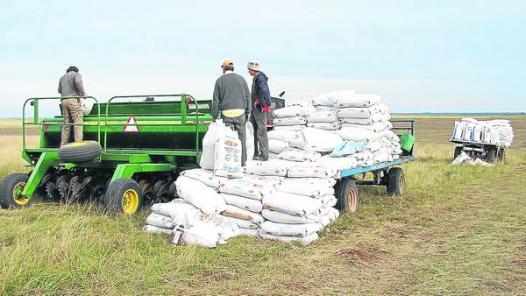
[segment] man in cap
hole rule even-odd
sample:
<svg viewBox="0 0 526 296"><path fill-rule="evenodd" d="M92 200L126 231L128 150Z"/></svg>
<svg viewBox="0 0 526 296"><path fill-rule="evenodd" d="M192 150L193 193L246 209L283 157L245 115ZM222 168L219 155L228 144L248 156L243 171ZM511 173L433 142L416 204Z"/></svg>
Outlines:
<svg viewBox="0 0 526 296"><path fill-rule="evenodd" d="M246 144L246 129L245 124L250 115L251 110L250 93L247 83L241 75L234 73L234 62L228 59L223 61L221 66L223 73L216 81L214 90L212 108L212 114L214 121L219 117L219 112L221 112L222 118L225 125L234 127L237 132L242 145L242 164L244 167L247 159Z"/></svg>
<svg viewBox="0 0 526 296"><path fill-rule="evenodd" d="M61 108L64 119L64 126L62 127L61 140L61 147L69 142L71 127L72 122L74 126L74 142L81 142L83 139L83 99L79 98L74 98L72 97L86 96L81 76L78 72L80 70L75 66L70 66L64 75L59 79L58 91L61 95L62 99L61 104Z"/></svg>
<svg viewBox="0 0 526 296"><path fill-rule="evenodd" d="M251 97L252 109L250 120L254 128L254 160L268 160L269 154L266 121L267 123L267 115L271 110L271 98L268 83L268 78L264 73L260 71L260 67L259 63L255 61L250 61L247 66L249 73L253 78Z"/></svg>

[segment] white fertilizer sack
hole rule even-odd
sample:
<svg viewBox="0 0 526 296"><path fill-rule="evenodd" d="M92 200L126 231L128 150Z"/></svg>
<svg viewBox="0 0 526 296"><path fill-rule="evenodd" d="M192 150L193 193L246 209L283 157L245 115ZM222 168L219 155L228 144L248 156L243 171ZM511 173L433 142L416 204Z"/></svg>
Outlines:
<svg viewBox="0 0 526 296"><path fill-rule="evenodd" d="M301 224L288 224L278 223L270 221L266 221L260 225L260 229L264 232L272 235L281 236L289 236L303 238L313 234L321 230L321 225L317 223Z"/></svg>
<svg viewBox="0 0 526 296"><path fill-rule="evenodd" d="M287 141L283 141L274 139L269 139L268 142L269 152L276 153L278 154L282 152L289 147L289 143Z"/></svg>
<svg viewBox="0 0 526 296"><path fill-rule="evenodd" d="M256 200L236 195L221 193L220 196L224 199L228 206L229 205L233 205L246 210L253 212L259 213L262 209L262 205L261 201Z"/></svg>
<svg viewBox="0 0 526 296"><path fill-rule="evenodd" d="M248 180L244 179L233 179L231 180L226 180L221 183L220 188L220 192L230 194L237 195L257 200L261 200L263 196L261 190L264 187Z"/></svg>
<svg viewBox="0 0 526 296"><path fill-rule="evenodd" d="M273 121L276 126L286 126L301 125L305 125L306 123L306 119L303 117L297 116L295 117L291 117L275 118Z"/></svg>
<svg viewBox="0 0 526 296"><path fill-rule="evenodd" d="M256 224L260 224L263 223L264 219L260 214L256 213L243 209L240 208L233 205L227 205L226 210L222 212L222 215L228 217L244 220L246 220Z"/></svg>
<svg viewBox="0 0 526 296"><path fill-rule="evenodd" d="M208 214L212 214L224 211L226 207L226 204L216 191L201 182L184 176L180 176L176 181L176 186L178 195L186 201L192 204L199 209L204 213Z"/></svg>
<svg viewBox="0 0 526 296"><path fill-rule="evenodd" d="M300 162L313 162L320 158L321 154L317 152L313 151L307 151L298 149L290 148L279 154L278 153L278 158L284 160Z"/></svg>
<svg viewBox="0 0 526 296"><path fill-rule="evenodd" d="M218 189L219 187L220 181L220 177L215 176L212 170L207 170L196 168L198 169L193 169L184 171L179 175L184 176L200 181L208 186Z"/></svg>
<svg viewBox="0 0 526 296"><path fill-rule="evenodd" d="M249 174L255 175L270 176L281 176L283 177L287 175L287 167L283 165L283 162L275 160L270 160L266 161L248 161L245 168L245 172Z"/></svg>
<svg viewBox="0 0 526 296"><path fill-rule="evenodd" d="M154 234L164 234L171 235L173 230L174 229L162 228L150 225L146 225L143 227L143 231Z"/></svg>
<svg viewBox="0 0 526 296"><path fill-rule="evenodd" d="M217 139L215 147L214 172L215 176L221 176L231 178L240 178L243 172L241 164L241 156L242 150L241 143L236 132L232 129L228 127L225 127Z"/></svg>
<svg viewBox="0 0 526 296"><path fill-rule="evenodd" d="M172 229L175 225L173 219L167 216L155 213L151 213L146 219L146 224L162 228Z"/></svg>
<svg viewBox="0 0 526 296"><path fill-rule="evenodd" d="M300 195L285 193L277 191L269 191L265 193L263 200L263 208L269 210L278 211L292 215L302 216L306 216L314 213L319 212L323 204L320 200Z"/></svg>
<svg viewBox="0 0 526 296"><path fill-rule="evenodd" d="M305 128L302 132L303 136L305 139L305 150L320 152L331 152L339 145L344 141L339 135L328 131L312 128Z"/></svg>
<svg viewBox="0 0 526 296"><path fill-rule="evenodd" d="M335 103L335 107L342 108L354 107L365 108L369 107L380 102L380 97L376 95L371 95L359 94L361 95L344 96L340 96L336 98Z"/></svg>

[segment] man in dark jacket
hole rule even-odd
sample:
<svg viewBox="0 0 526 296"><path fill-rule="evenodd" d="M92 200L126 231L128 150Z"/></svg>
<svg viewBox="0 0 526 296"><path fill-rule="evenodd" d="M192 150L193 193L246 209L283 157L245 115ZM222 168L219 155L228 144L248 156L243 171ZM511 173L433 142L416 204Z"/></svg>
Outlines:
<svg viewBox="0 0 526 296"><path fill-rule="evenodd" d="M249 117L251 111L250 92L246 81L241 75L234 73L234 63L230 60L225 60L221 66L223 73L216 81L214 90L212 106L212 114L214 121L219 117L219 112L221 112L222 118L225 125L234 127L237 132L242 145L242 165L244 167L247 159L246 144L246 121Z"/></svg>
<svg viewBox="0 0 526 296"><path fill-rule="evenodd" d="M260 66L258 62L250 61L247 66L249 73L253 78L251 98L253 108L250 119L252 124L254 127L254 160L268 160L269 154L267 132L267 115L271 110L271 98L269 88L267 83L268 79L264 73L260 71Z"/></svg>
<svg viewBox="0 0 526 296"><path fill-rule="evenodd" d="M82 96L86 96L81 76L77 67L75 66L70 66L65 73L60 79L58 87L58 91L64 99L61 102L61 108L64 120L64 126L62 127L61 140L61 146L66 144L69 142L71 127L71 123L73 123L74 129L74 142L81 142L83 139L83 99L79 98L72 98L70 97Z"/></svg>

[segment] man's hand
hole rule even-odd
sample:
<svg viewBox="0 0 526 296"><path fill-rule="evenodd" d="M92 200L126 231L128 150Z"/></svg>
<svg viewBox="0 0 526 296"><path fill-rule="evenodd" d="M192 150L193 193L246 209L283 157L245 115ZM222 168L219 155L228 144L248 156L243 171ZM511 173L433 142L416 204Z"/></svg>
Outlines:
<svg viewBox="0 0 526 296"><path fill-rule="evenodd" d="M271 106L266 106L268 107L263 107L262 110L263 113L268 112L272 111L271 110Z"/></svg>

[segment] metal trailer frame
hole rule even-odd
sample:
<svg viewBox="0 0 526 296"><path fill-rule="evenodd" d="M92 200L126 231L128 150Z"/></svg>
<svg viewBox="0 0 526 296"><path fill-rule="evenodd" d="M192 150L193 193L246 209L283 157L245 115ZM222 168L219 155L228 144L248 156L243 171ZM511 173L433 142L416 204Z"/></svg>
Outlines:
<svg viewBox="0 0 526 296"><path fill-rule="evenodd" d="M405 152L399 159L392 161L379 163L369 166L345 169L340 171L340 178L335 187L336 196L338 201L337 206L342 211L354 212L358 211L360 206L359 191L358 186L386 186L388 195L395 195L404 194L406 187L405 175L400 165L416 160L415 159L415 147L413 146L411 151ZM409 119L407 120L391 120L394 126L393 129L399 136L401 131L405 131L415 136L416 129L415 120ZM372 174L372 179L365 179L368 173Z"/></svg>
<svg viewBox="0 0 526 296"><path fill-rule="evenodd" d="M455 147L453 159L456 159L458 155L462 152L466 153L472 158L479 158L489 163L493 163L496 160L500 161L504 161L505 157L505 147L501 147L494 144L490 144L479 142L456 140L452 138L450 140L451 143L460 144Z"/></svg>
<svg viewBox="0 0 526 296"><path fill-rule="evenodd" d="M134 176L141 174L163 173L172 176L181 170L197 167L201 154L200 139L206 132L208 123L212 121L211 113L200 113L200 107L204 102L210 109L211 105L211 100L198 101L191 94L175 94L118 96L110 98L107 103L101 103L93 96L60 98L62 97L30 98L24 102L22 114L22 156L33 169L27 178L22 178L19 173L9 178L19 181L11 187L2 184L8 181L6 177L0 187L10 187L0 189L8 192L0 192L0 201L6 200L12 203L1 204L5 207L16 207L28 204L37 190L46 184L51 171L70 171L74 170L81 173L91 170L103 169L111 172L111 179L107 188L109 192L112 184L120 180L133 180ZM46 100L53 100L60 101L71 98L85 99L94 101L93 109L89 115L84 117L84 134L91 133L92 139L100 143L102 150L100 156L88 162L78 163L65 163L60 161L59 154L59 146L51 147L46 138L46 133L59 132L65 124L62 116L40 120L39 115L39 102ZM133 116L140 125L141 133L167 133L171 135L184 135L195 138L194 146L187 149L178 149L154 148L131 147L127 148L110 147L109 143L112 136L116 134L122 136L123 131L130 116ZM136 108L142 103L154 106L159 105L168 106L181 111L170 115L162 110L161 114L152 113L135 115L125 112L128 106ZM38 149L28 147L26 139L26 130L28 126L38 126L40 133L40 141ZM177 101L159 102L153 104L144 102L124 103L115 103L116 100L143 98L149 97L162 98L170 97L181 98ZM137 191L131 195L135 200L134 206L139 205L142 201L140 190L133 189ZM33 107L32 120L27 120L26 110L29 105ZM126 212L123 198L123 209L114 208L130 214L134 214L138 207ZM111 112L113 108L124 112ZM155 107L147 110L155 111Z"/></svg>

